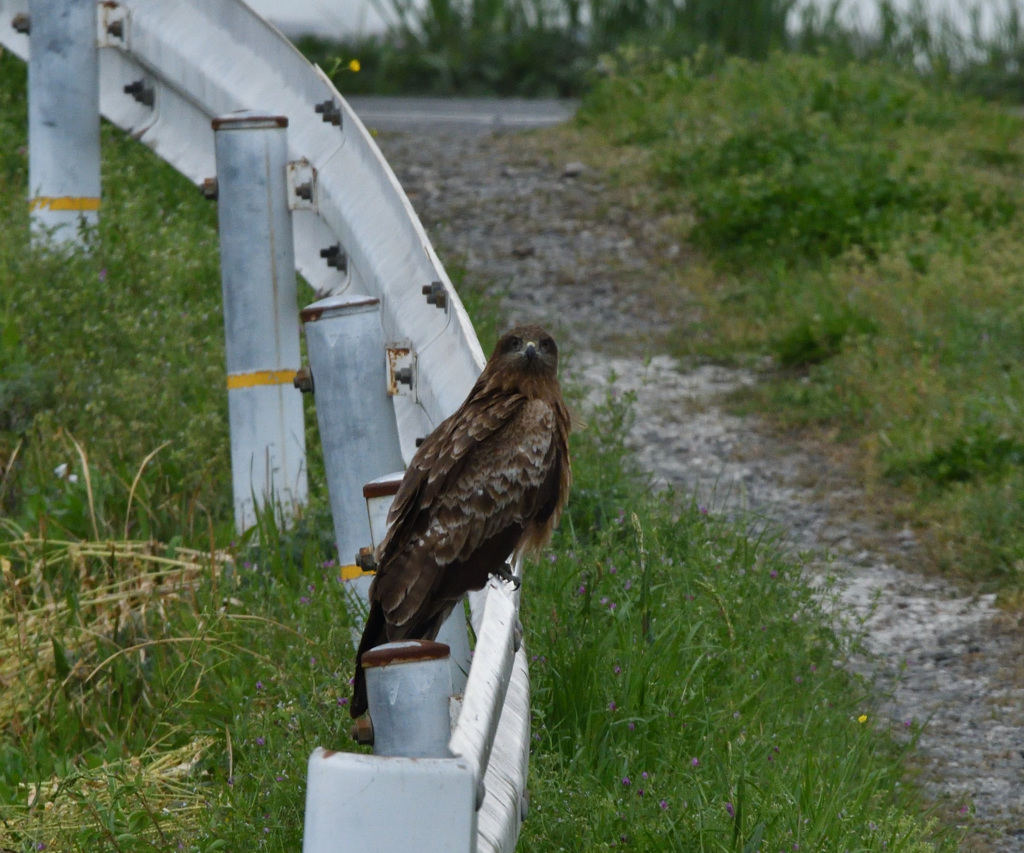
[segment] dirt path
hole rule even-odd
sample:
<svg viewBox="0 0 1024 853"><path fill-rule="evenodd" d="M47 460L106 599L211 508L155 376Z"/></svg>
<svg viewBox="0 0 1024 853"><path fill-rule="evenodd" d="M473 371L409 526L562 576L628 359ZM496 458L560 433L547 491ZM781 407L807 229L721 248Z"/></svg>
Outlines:
<svg viewBox="0 0 1024 853"><path fill-rule="evenodd" d="M997 611L991 596L971 596L942 581L901 571L892 564L912 565L918 546L911 531L889 531L869 514L849 511L866 504L856 485L817 449L788 445L773 437L753 419L740 419L724 412L718 403L724 393L757 379L751 374L708 366L682 373L659 345L672 333L674 316L686 306L665 298L665 261L680 253L655 224L639 220L593 170L546 156L513 134L382 134L379 141L445 262L465 266L467 283L501 288L508 321L537 320L554 330L567 353L566 370L599 390L613 371L619 387L637 392L637 420L630 440L642 463L658 479L698 491L700 501L724 512L742 511L780 526L795 553L805 554L809 576L841 618L862 631L864 652L851 665L881 688L887 698L881 711L898 732L927 722L919 747L921 775L943 812L970 828L964 850L1024 851L1024 637L1019 621Z"/></svg>

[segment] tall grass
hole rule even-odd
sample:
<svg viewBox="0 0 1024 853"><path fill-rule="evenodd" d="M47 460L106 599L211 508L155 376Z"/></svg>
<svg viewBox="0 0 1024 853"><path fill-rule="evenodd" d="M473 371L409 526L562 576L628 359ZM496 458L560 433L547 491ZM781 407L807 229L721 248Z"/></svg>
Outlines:
<svg viewBox="0 0 1024 853"><path fill-rule="evenodd" d="M808 0L430 0L421 4L404 0L378 0L376 6L390 26L387 34L337 42L320 38L301 39L298 46L327 69L336 66L335 57L359 57L363 72L338 78L348 92L528 95L580 95L599 79L607 68L607 55L622 49L641 49L671 60L695 56L703 47L718 63L726 56L763 59L779 48L814 55L823 51L840 58L879 61L989 97L1020 101L1024 53L1021 0L989 4L975 1L963 8L965 23L930 11L920 2L905 8L887 0L873 3L878 26L865 29L846 0L821 3ZM984 10L991 12L991 28L981 27Z"/></svg>
<svg viewBox="0 0 1024 853"><path fill-rule="evenodd" d="M577 492L549 554L527 573L523 613L533 689L532 805L520 842L523 850L723 850L791 849L889 851L952 851L956 839L923 816L921 798L907 780L902 757L915 746L917 721L907 721L895 738L864 687L841 667L855 640L833 627L801 579L800 569L767 538L750 542L741 530L679 497L647 493L623 446L631 401L611 397L587 415L591 428L573 438ZM354 617L336 570L315 535L279 530L268 513L250 547L207 552L131 541L61 541L30 536L7 525L0 546L0 676L7 686L0 703L0 845L11 850L293 850L301 844L305 763L313 746L346 747Z"/></svg>

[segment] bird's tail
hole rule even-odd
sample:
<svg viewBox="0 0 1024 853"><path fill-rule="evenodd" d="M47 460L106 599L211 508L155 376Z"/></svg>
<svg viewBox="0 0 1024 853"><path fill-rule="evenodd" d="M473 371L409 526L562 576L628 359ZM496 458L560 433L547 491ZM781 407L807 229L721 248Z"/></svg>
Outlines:
<svg viewBox="0 0 1024 853"><path fill-rule="evenodd" d="M365 628L356 654L353 696L350 706L350 712L353 719L360 716L368 710L365 674L361 662L362 654L377 646L387 642L387 631L386 620L383 609L379 601L372 599Z"/></svg>

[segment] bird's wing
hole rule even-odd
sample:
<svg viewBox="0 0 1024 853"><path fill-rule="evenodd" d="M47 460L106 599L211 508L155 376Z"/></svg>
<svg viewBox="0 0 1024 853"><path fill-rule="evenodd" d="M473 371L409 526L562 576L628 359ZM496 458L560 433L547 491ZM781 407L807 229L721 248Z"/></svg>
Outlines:
<svg viewBox="0 0 1024 853"><path fill-rule="evenodd" d="M551 478L556 415L550 404L517 396L497 398L466 409L463 417L449 426L436 448L421 447L422 457L405 495L406 480L396 497L395 521L382 547L381 570L375 583L375 595L381 602L390 624L401 625L417 616L443 579L446 565L469 563L487 553L487 562L502 561L511 551L528 521L551 498L545 493L556 486L559 477ZM501 543L500 554L493 553L496 543Z"/></svg>

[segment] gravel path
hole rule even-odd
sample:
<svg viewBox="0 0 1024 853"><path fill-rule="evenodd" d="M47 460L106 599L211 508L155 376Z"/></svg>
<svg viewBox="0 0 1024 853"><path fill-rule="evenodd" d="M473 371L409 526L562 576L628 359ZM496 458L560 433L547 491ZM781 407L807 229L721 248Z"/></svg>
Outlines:
<svg viewBox="0 0 1024 853"><path fill-rule="evenodd" d="M865 651L851 665L881 687L886 698L882 712L900 732L909 720L927 724L919 748L921 776L943 811L969 828L962 849L1005 853L1024 850L1024 636L1020 620L996 610L992 596L971 596L942 580L901 571L893 564L913 565L918 546L912 532L887 530L870 512L850 510L867 504L857 486L819 449L784 444L753 420L734 417L717 405L723 394L757 379L751 374L708 365L682 373L662 346L687 304L664 289L668 263L685 261L685 250L672 243L659 223L640 219L595 170L562 160L521 136L480 132L382 134L378 140L444 260L465 267L467 283L500 288L508 321L538 320L551 328L568 354L565 371L599 390L614 371L617 386L637 392L637 419L630 441L641 461L656 479L699 491L701 502L727 512L742 511L780 526L795 553L805 554L810 582L821 586L840 617L863 630Z"/></svg>

